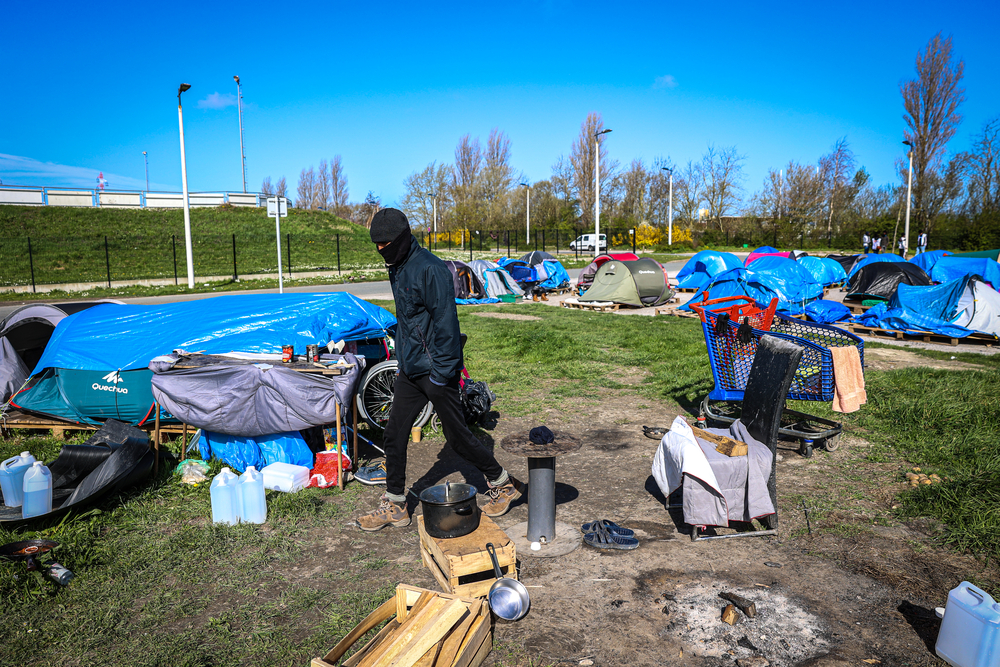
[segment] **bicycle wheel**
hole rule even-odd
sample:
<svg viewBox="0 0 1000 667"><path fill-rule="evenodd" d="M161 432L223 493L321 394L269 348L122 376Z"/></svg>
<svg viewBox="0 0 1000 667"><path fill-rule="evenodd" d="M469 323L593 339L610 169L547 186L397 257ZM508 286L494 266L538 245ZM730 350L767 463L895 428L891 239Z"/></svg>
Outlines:
<svg viewBox="0 0 1000 667"><path fill-rule="evenodd" d="M393 399L393 392L398 366L397 360L391 359L377 364L368 371L362 381L358 393L358 406L361 417L370 424L380 429L384 429L388 421ZM433 411L433 404L429 401L417 416L413 426L422 427L429 421Z"/></svg>

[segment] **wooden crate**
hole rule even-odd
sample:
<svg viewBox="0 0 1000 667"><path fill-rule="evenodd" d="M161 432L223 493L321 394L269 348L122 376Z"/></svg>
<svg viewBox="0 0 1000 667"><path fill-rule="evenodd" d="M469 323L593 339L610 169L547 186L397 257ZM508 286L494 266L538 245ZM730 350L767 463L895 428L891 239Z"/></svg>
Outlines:
<svg viewBox="0 0 1000 667"><path fill-rule="evenodd" d="M517 579L516 562L516 549L512 540L488 517L483 515L477 530L463 537L442 539L429 536L424 528L424 516L418 516L418 528L421 557L424 564L431 572L443 589L453 594L468 597L485 597L496 580L490 556L485 547L487 543L493 543L502 573L507 577Z"/></svg>
<svg viewBox="0 0 1000 667"><path fill-rule="evenodd" d="M363 667L396 664L406 667L479 667L492 650L493 619L486 601L425 590L399 583L396 590L396 595L373 612L322 658L313 658L310 667ZM456 600L465 606L465 610L444 618L438 615L421 617L412 609L424 594L427 600L447 603ZM343 662L339 661L359 639L387 620L385 626L357 652ZM439 641L430 642L439 635Z"/></svg>

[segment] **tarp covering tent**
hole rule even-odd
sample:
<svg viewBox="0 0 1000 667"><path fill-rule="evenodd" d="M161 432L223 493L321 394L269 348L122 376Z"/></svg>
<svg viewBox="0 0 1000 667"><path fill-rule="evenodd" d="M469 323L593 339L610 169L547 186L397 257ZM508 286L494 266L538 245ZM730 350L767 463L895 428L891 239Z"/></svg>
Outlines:
<svg viewBox="0 0 1000 667"><path fill-rule="evenodd" d="M779 301L795 302L803 304L814 299L822 297L823 293L823 285L814 278L811 273L796 261L785 257L777 256L762 256L753 263L747 270L759 275L759 280L779 294Z"/></svg>
<svg viewBox="0 0 1000 667"><path fill-rule="evenodd" d="M891 263L887 262L873 262L863 267L850 278L847 288L847 299L890 299L900 284L919 286L926 286L931 284L929 276L918 267L908 262Z"/></svg>
<svg viewBox="0 0 1000 667"><path fill-rule="evenodd" d="M596 301L611 302L639 307L663 305L673 294L662 266L654 260L645 258L632 261L621 261L615 260L606 262L599 268L592 285L579 299L581 302Z"/></svg>
<svg viewBox="0 0 1000 667"><path fill-rule="evenodd" d="M515 281L522 285L525 283L535 283L536 275L533 269L524 261L502 257L497 260L497 264L511 275Z"/></svg>
<svg viewBox="0 0 1000 667"><path fill-rule="evenodd" d="M964 276L952 281L934 286L910 286L902 283L889 302L875 306L855 318L862 325L885 329L903 331L928 331L958 338L968 336L972 331L1000 336L1000 294L977 276Z"/></svg>
<svg viewBox="0 0 1000 667"><path fill-rule="evenodd" d="M497 298L507 294L519 296L524 294L523 290L508 272L501 268L496 264L487 260L474 260L468 264L476 273L484 286L488 297Z"/></svg>
<svg viewBox="0 0 1000 667"><path fill-rule="evenodd" d="M58 323L67 317L64 311L54 306L46 304L31 304L17 308L8 314L0 324L0 392L3 403L21 388L29 376L30 371L38 362Z"/></svg>
<svg viewBox="0 0 1000 667"><path fill-rule="evenodd" d="M929 274L932 281L938 283L946 283L966 275L976 275L996 289L1000 289L1000 263L992 259L967 257L954 255L941 258L934 264Z"/></svg>
<svg viewBox="0 0 1000 667"><path fill-rule="evenodd" d="M542 262L534 267L538 283L535 288L547 291L568 287L570 283L570 278L568 273L561 263L554 259L549 259Z"/></svg>
<svg viewBox="0 0 1000 667"><path fill-rule="evenodd" d="M792 258L792 252L779 252L775 251L769 252L763 252L759 249L752 252L745 260L744 265L748 267L759 259L765 257L771 257Z"/></svg>
<svg viewBox="0 0 1000 667"><path fill-rule="evenodd" d="M850 309L842 303L835 301L821 299L811 302L805 306L805 313L809 320L820 323L829 324L850 319L851 315Z"/></svg>
<svg viewBox="0 0 1000 667"><path fill-rule="evenodd" d="M933 250L916 255L909 261L919 267L930 275L932 269L939 259L952 254L943 250Z"/></svg>
<svg viewBox="0 0 1000 667"><path fill-rule="evenodd" d="M831 254L826 257L836 262L841 265L845 272L849 272L855 263L861 258L867 256L862 254L850 255L843 255Z"/></svg>
<svg viewBox="0 0 1000 667"><path fill-rule="evenodd" d="M677 274L677 287L683 289L702 289L708 286L712 278L728 270L744 266L738 257L731 253L706 250L697 253L689 259Z"/></svg>
<svg viewBox="0 0 1000 667"><path fill-rule="evenodd" d="M541 263L545 260L552 260L556 259L554 256L547 252L543 251L539 251L535 250L527 253L520 258L520 260L526 263L530 266L534 266Z"/></svg>
<svg viewBox="0 0 1000 667"><path fill-rule="evenodd" d="M598 270L605 262L613 260L624 261L634 261L640 258L632 253L615 253L613 254L602 254L597 257L585 268L580 272L577 282L577 286L581 291L590 287Z"/></svg>
<svg viewBox="0 0 1000 667"><path fill-rule="evenodd" d="M779 311L797 315L803 313L806 304L822 295L822 287L807 274L804 279L800 273L790 271L784 272L780 270L758 271L751 268L736 268L715 277L707 290L709 299L737 296L749 297L760 303L769 303L772 298L777 298ZM702 293L698 293L680 309L691 311L690 304L702 302ZM795 262L786 258L773 258L778 260L783 259L794 266Z"/></svg>
<svg viewBox="0 0 1000 667"><path fill-rule="evenodd" d="M901 256L888 253L875 254L862 255L847 272L847 277L849 281L859 270L868 265L876 263L900 263L907 262Z"/></svg>
<svg viewBox="0 0 1000 667"><path fill-rule="evenodd" d="M846 281L846 272L840 263L828 258L821 258L813 256L803 256L797 260L798 265L802 267L812 275L815 281L825 287Z"/></svg>
<svg viewBox="0 0 1000 667"><path fill-rule="evenodd" d="M467 264L461 261L453 260L446 260L445 263L451 272L452 276L456 299L482 299L486 297L486 291L481 280L474 270Z"/></svg>
<svg viewBox="0 0 1000 667"><path fill-rule="evenodd" d="M1000 262L1000 249L991 249L993 250L988 250L960 253L955 253L955 256L975 258L987 258Z"/></svg>
<svg viewBox="0 0 1000 667"><path fill-rule="evenodd" d="M109 417L136 425L151 415L153 400L148 365L154 357L179 349L215 354L237 352L280 354L283 345L293 345L297 353L304 353L306 345L384 337L396 320L391 313L344 292L331 293L232 295L152 306L103 303L62 320L32 373L28 388L11 400L15 407L80 423L95 424Z"/></svg>

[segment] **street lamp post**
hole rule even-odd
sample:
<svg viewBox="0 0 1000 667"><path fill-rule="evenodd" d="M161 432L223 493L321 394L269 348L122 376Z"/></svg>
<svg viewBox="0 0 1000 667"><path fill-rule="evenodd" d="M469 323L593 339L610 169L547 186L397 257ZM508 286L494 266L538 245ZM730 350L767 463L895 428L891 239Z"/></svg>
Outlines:
<svg viewBox="0 0 1000 667"><path fill-rule="evenodd" d="M596 153L595 170L595 237L594 246L595 258L601 254L600 243L600 174L599 170L600 150L600 136L608 133L612 131L611 129L605 129L595 134L595 149Z"/></svg>
<svg viewBox="0 0 1000 667"><path fill-rule="evenodd" d="M672 246L672 176L673 168L662 167L662 169L669 172L669 193L668 216L668 246Z"/></svg>
<svg viewBox="0 0 1000 667"><path fill-rule="evenodd" d="M433 205L433 232L434 236L432 240L432 249L436 249L437 222L436 205L438 193L426 193L425 196L432 197Z"/></svg>
<svg viewBox="0 0 1000 667"><path fill-rule="evenodd" d="M910 237L910 212L911 198L912 176L912 153L913 145L909 140L901 142L909 147L908 152L909 163L908 174L907 199L906 213L904 229L904 247L903 258L905 259L908 254Z"/></svg>
<svg viewBox="0 0 1000 667"><path fill-rule="evenodd" d="M241 158L242 179L243 185L243 192L246 194L247 190L245 164L245 159L244 140L242 120L242 96L240 80L239 76L233 75L238 88L238 106L239 126L240 136Z"/></svg>
<svg viewBox="0 0 1000 667"><path fill-rule="evenodd" d="M182 178L183 203L185 235L186 257L188 280L188 289L194 289L193 251L191 235L190 212L187 177L183 122L181 99L181 94L191 88L190 84L181 83L178 90L178 105Z"/></svg>
<svg viewBox="0 0 1000 667"><path fill-rule="evenodd" d="M526 242L530 235L530 194L531 186L527 183L521 183L520 185L526 187Z"/></svg>
<svg viewBox="0 0 1000 667"><path fill-rule="evenodd" d="M145 168L145 172L146 190L148 194L149 188L148 165L148 159L147 152L143 151L142 153L144 157Z"/></svg>

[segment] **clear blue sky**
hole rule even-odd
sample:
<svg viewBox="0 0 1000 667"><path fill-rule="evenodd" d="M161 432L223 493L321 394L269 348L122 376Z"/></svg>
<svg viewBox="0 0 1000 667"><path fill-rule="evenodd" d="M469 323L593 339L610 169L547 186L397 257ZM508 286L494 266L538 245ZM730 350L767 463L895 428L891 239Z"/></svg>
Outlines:
<svg viewBox="0 0 1000 667"><path fill-rule="evenodd" d="M948 149L962 151L987 119L1000 115L1000 50L996 49L1000 2L711 3L711 10L689 9L679 3L513 2L501 3L184 3L12 3L5 7L0 129L0 178L4 183L92 186L101 170L113 188L143 188L143 150L148 151L152 189L180 189L176 90L181 81L193 85L183 96L190 190L241 190L235 74L243 81L248 184L255 191L265 176L286 177L293 193L300 169L342 154L352 200L361 200L370 189L390 204L402 198L404 177L434 161L451 162L457 141L465 132L484 139L495 126L511 138L515 167L532 180L546 179L557 156L567 154L588 111L600 112L609 128L608 151L622 163L668 155L676 164L699 158L708 144L736 145L746 157L747 192L759 189L768 169L794 160L812 163L843 135L878 184L895 180L893 161L903 154L900 82L913 76L916 54L938 30L953 36L956 53L965 61L965 121Z"/></svg>

